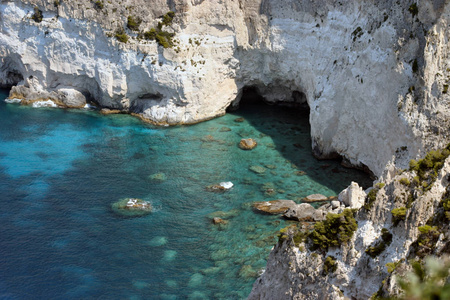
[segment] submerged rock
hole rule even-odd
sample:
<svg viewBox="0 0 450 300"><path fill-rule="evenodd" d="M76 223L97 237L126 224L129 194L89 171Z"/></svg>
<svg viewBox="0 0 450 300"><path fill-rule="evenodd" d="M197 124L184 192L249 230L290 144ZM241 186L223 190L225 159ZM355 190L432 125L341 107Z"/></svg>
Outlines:
<svg viewBox="0 0 450 300"><path fill-rule="evenodd" d="M220 224L224 224L224 225L228 224L228 221L218 217L214 217L212 221L214 222L212 223L216 225Z"/></svg>
<svg viewBox="0 0 450 300"><path fill-rule="evenodd" d="M206 188L207 191L216 192L222 192L230 189L235 185L231 182L221 182L221 183L208 186Z"/></svg>
<svg viewBox="0 0 450 300"><path fill-rule="evenodd" d="M254 149L257 145L257 143L254 139L250 138L246 138L248 139L241 139L240 143L239 144L239 148L243 149L244 150L250 150Z"/></svg>
<svg viewBox="0 0 450 300"><path fill-rule="evenodd" d="M254 166L250 166L249 169L253 172L257 174L261 174L265 173L266 169L265 168L261 166L256 165Z"/></svg>
<svg viewBox="0 0 450 300"><path fill-rule="evenodd" d="M148 202L141 199L135 198L126 198L116 202L112 204L112 210L116 213L123 216L130 217L134 217L143 216L148 214L152 212L152 205Z"/></svg>
<svg viewBox="0 0 450 300"><path fill-rule="evenodd" d="M256 278L258 276L258 272L256 270L255 271L251 265L243 265L239 272L239 277L244 278L242 279L248 280Z"/></svg>
<svg viewBox="0 0 450 300"><path fill-rule="evenodd" d="M254 209L255 210L262 213L275 214L282 214L289 210L289 209L294 208L296 207L296 203L294 201L290 200L272 200L274 201L254 202L252 205Z"/></svg>
<svg viewBox="0 0 450 300"><path fill-rule="evenodd" d="M329 198L321 194L313 194L306 196L303 200L303 202L309 203L312 202L318 202L327 201L328 199Z"/></svg>
<svg viewBox="0 0 450 300"><path fill-rule="evenodd" d="M163 181L167 180L167 176L163 173L159 172L161 173L156 173L149 176L148 178L151 180L159 182L163 182Z"/></svg>

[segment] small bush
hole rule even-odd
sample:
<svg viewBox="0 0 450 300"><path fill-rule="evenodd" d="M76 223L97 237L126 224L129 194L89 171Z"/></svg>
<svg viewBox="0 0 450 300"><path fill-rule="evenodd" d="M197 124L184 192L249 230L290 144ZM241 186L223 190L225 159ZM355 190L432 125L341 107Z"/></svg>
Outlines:
<svg viewBox="0 0 450 300"><path fill-rule="evenodd" d="M399 182L404 185L409 187L410 186L410 182L408 178L404 177L402 178L401 178Z"/></svg>
<svg viewBox="0 0 450 300"><path fill-rule="evenodd" d="M444 84L443 87L443 91L442 92L443 94L447 94L449 86L448 84Z"/></svg>
<svg viewBox="0 0 450 300"><path fill-rule="evenodd" d="M413 254L420 258L422 258L430 254L434 251L435 246L440 234L436 226L425 225L418 227L420 233L416 241L411 244L411 255Z"/></svg>
<svg viewBox="0 0 450 300"><path fill-rule="evenodd" d="M170 11L164 15L163 18L162 24L166 26L170 26L172 23L173 19L175 15L176 14L172 11Z"/></svg>
<svg viewBox="0 0 450 300"><path fill-rule="evenodd" d="M143 21L139 18L134 17L132 16L128 16L127 21L127 26L130 30L137 31L139 30L139 27L142 22Z"/></svg>
<svg viewBox="0 0 450 300"><path fill-rule="evenodd" d="M414 18L418 13L418 8L416 3L412 3L414 4L411 4L408 10L412 15Z"/></svg>
<svg viewBox="0 0 450 300"><path fill-rule="evenodd" d="M154 40L156 39L156 35L157 33L155 28L151 28L150 31L145 31L143 35L145 39L150 40Z"/></svg>
<svg viewBox="0 0 450 300"><path fill-rule="evenodd" d="M437 150L433 150L427 153L424 158L417 161L413 160L410 161L410 170L416 172L417 176L413 180L414 184L419 187L421 186L426 190L430 189L436 178L437 178L438 172L442 167L445 160L450 154L450 143L446 148Z"/></svg>
<svg viewBox="0 0 450 300"><path fill-rule="evenodd" d="M99 10L103 9L104 7L103 1L98 0L98 1L95 2L94 5L95 3L95 8Z"/></svg>
<svg viewBox="0 0 450 300"><path fill-rule="evenodd" d="M396 262L388 263L385 265L387 268L388 273L392 273L400 264L401 263L405 260L403 259L397 261Z"/></svg>
<svg viewBox="0 0 450 300"><path fill-rule="evenodd" d="M358 26L352 33L353 40L355 43L356 39L357 39L363 35L363 33L362 28Z"/></svg>
<svg viewBox="0 0 450 300"><path fill-rule="evenodd" d="M391 211L392 215L393 221L394 226L398 225L398 224L401 220L405 220L406 216L407 208L405 207L399 207L401 208L396 208Z"/></svg>
<svg viewBox="0 0 450 300"><path fill-rule="evenodd" d="M365 200L364 208L367 210L370 210L373 206L374 202L376 201L376 197L379 190L385 186L385 183L379 183L375 185L375 186L368 194Z"/></svg>
<svg viewBox="0 0 450 300"><path fill-rule="evenodd" d="M115 38L120 42L125 43L127 43L128 39L128 35L125 32L123 28L121 28L117 30L115 34Z"/></svg>
<svg viewBox="0 0 450 300"><path fill-rule="evenodd" d="M173 47L173 43L172 38L176 35L163 30L162 29L163 26L168 26L172 24L173 17L175 16L175 12L169 12L163 16L163 22L158 22L158 24L157 28L151 28L150 31L144 32L143 37L148 40L155 40L159 45L164 47L165 48L171 48Z"/></svg>
<svg viewBox="0 0 450 300"><path fill-rule="evenodd" d="M35 8L34 6L34 12L31 18L36 22L38 23L42 22L43 18L43 15L41 10L36 6Z"/></svg>
<svg viewBox="0 0 450 300"><path fill-rule="evenodd" d="M54 2L54 6L57 7L60 5L60 1L59 0L55 0Z"/></svg>
<svg viewBox="0 0 450 300"><path fill-rule="evenodd" d="M385 228L383 228L381 232L381 240L379 240L372 246L368 247L365 251L368 255L374 258L380 254L391 244L392 240L392 234Z"/></svg>
<svg viewBox="0 0 450 300"><path fill-rule="evenodd" d="M310 241L311 239L313 246L313 250L318 248L326 250L330 247L335 247L340 245L350 240L352 237L358 226L353 214L352 210L346 209L340 214L327 213L326 220L320 222L316 222L313 231L309 235Z"/></svg>
<svg viewBox="0 0 450 300"><path fill-rule="evenodd" d="M326 275L330 273L330 272L332 273L336 271L337 269L337 267L336 258L332 256L328 256L325 260L324 262L323 269L323 273Z"/></svg>

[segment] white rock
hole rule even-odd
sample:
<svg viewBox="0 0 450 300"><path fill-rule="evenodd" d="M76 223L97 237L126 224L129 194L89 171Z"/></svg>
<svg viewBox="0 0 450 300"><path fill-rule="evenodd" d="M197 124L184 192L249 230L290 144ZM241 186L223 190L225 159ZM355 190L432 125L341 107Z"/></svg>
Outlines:
<svg viewBox="0 0 450 300"><path fill-rule="evenodd" d="M231 182L221 182L219 185L223 187L225 189L230 189L235 185Z"/></svg>
<svg viewBox="0 0 450 300"><path fill-rule="evenodd" d="M366 194L361 187L359 187L358 183L354 182L351 182L351 183L348 188L347 188L340 193L338 197L339 201L343 202L347 207L360 209L364 204Z"/></svg>

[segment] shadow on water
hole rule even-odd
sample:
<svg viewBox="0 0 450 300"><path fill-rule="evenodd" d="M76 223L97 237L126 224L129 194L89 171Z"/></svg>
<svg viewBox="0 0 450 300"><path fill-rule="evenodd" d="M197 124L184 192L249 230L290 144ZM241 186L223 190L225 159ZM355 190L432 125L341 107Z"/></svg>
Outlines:
<svg viewBox="0 0 450 300"><path fill-rule="evenodd" d="M243 96L239 103L239 109L228 112L238 117L242 118L263 135L270 136L274 145L269 145L281 154L285 159L291 163L293 168L301 170L314 181L338 193L349 185L353 180L365 189L372 186L372 181L369 175L362 171L345 167L341 165L341 159L329 160L318 160L312 154L309 117L309 108L306 104L294 106L269 105L258 93L254 88L245 88ZM277 120L276 124L268 124L268 120Z"/></svg>

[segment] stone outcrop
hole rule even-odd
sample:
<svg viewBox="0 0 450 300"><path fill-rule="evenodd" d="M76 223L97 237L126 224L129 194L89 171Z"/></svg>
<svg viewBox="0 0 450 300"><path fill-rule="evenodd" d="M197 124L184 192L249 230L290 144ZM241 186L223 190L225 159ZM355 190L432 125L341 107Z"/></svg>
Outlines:
<svg viewBox="0 0 450 300"><path fill-rule="evenodd" d="M351 182L350 186L341 192L338 197L339 201L343 202L347 207L358 209L362 207L364 205L365 197L366 199L366 194L361 187L359 187L358 183L354 182Z"/></svg>
<svg viewBox="0 0 450 300"><path fill-rule="evenodd" d="M308 203L313 202L321 202L329 200L327 199L329 198L321 194L313 194L306 196L303 200L303 201Z"/></svg>
<svg viewBox="0 0 450 300"><path fill-rule="evenodd" d="M284 213L283 216L284 217L291 220L300 221L312 222L316 221L320 221L324 220L327 213L327 211L322 209L316 209L311 205L307 203L303 203L301 204L294 206L296 207L291 208Z"/></svg>
<svg viewBox="0 0 450 300"><path fill-rule="evenodd" d="M255 283L248 299L368 299L375 293L380 297L397 294L399 290L394 275L405 275L406 271L411 269L404 259L415 258L421 259L427 255L443 256L450 255L450 231L448 207L443 205L444 201L450 201L450 157L443 162L434 180L432 166L429 178L418 176L418 171L403 172L392 165L388 168L365 200L364 207L360 209L356 215L358 227L350 241L321 251L313 251L309 239L295 245L292 236L279 242L271 252L264 274ZM331 257L335 260L336 270L332 272L325 272L324 265L327 257ZM405 207L404 214L395 213L395 209ZM346 191L359 190L353 183ZM382 236L386 233L392 237L388 240ZM383 247L376 249L375 247L384 243ZM388 273L387 263L392 269ZM412 178L422 178L417 180Z"/></svg>
<svg viewBox="0 0 450 300"><path fill-rule="evenodd" d="M321 158L343 156L350 164L369 169L378 177L391 160L404 169L410 159L435 146L444 146L449 140L449 96L448 89L450 71L448 37L449 4L444 1L421 1L415 10L411 3L399 1L352 1L337 5L332 0L306 1L245 0L220 2L183 0L146 2L138 0L129 5L103 1L101 6L81 0L58 1L27 0L1 2L0 7L1 21L0 36L0 84L6 86L17 85L10 96L31 100L53 99L59 106L80 107L84 98L103 107L133 114L156 124L190 124L224 114L227 107L238 106L245 87L254 87L268 102L310 106L311 140L315 155ZM173 48L164 48L154 41L137 38L139 34L156 27L162 15L171 10L176 12L172 24L162 29L175 34ZM141 18L142 22L135 31L126 27L129 15ZM121 27L128 36L128 43L122 43L114 37ZM32 17L34 7L42 11L43 19L37 23Z"/></svg>
<svg viewBox="0 0 450 300"><path fill-rule="evenodd" d="M243 149L244 150L250 150L254 149L257 145L257 143L254 139L250 138L246 138L248 139L241 139L241 141L239 143L239 148Z"/></svg>
<svg viewBox="0 0 450 300"><path fill-rule="evenodd" d="M297 205L294 201L290 200L271 200L273 201L255 202L252 205L254 209L255 210L262 213L273 214L282 214L289 210L290 209L295 208Z"/></svg>

